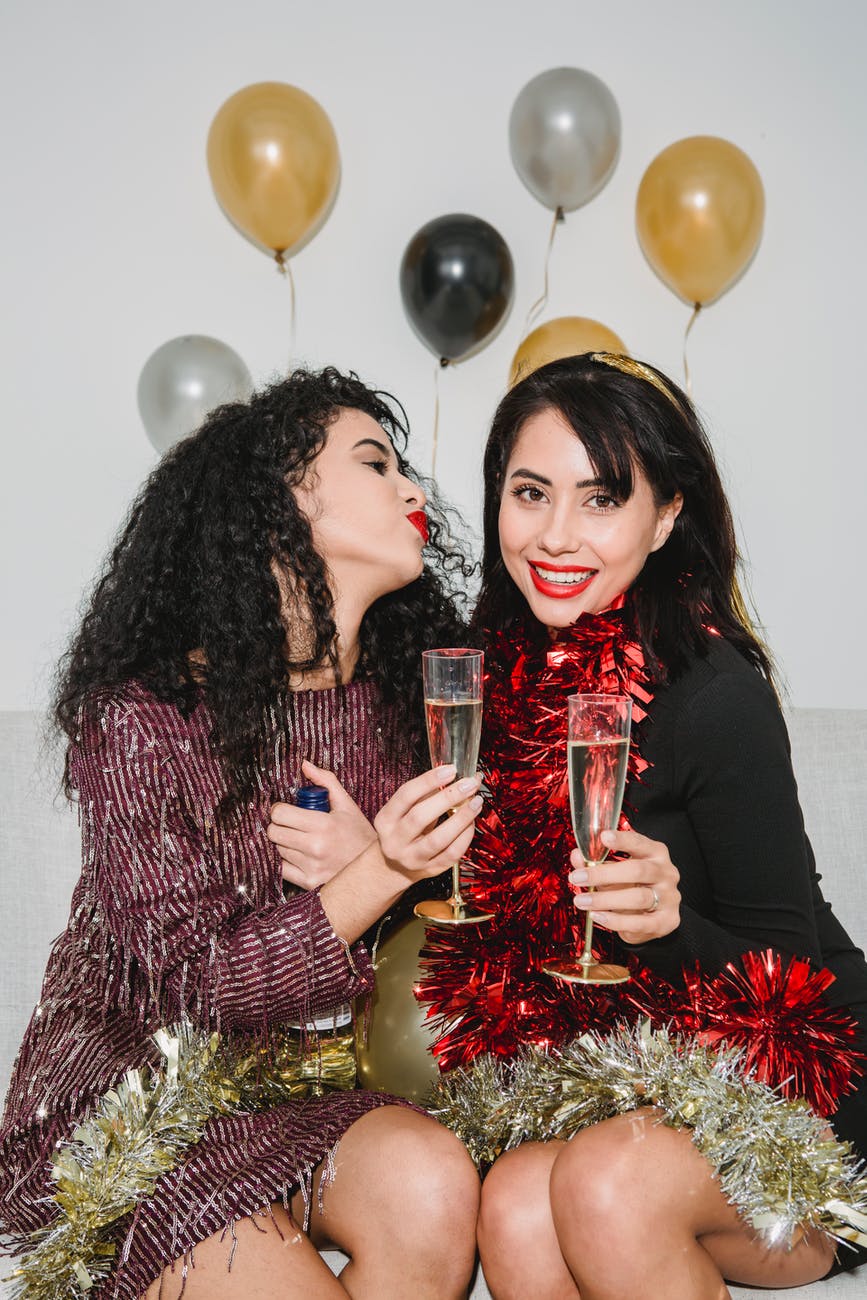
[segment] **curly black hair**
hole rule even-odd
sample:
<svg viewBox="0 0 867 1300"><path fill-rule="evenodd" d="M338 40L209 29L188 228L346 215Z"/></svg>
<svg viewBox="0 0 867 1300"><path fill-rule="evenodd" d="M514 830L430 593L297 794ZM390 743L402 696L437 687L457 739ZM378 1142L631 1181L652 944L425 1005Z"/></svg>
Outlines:
<svg viewBox="0 0 867 1300"><path fill-rule="evenodd" d="M369 388L356 376L329 367L319 371L298 370L245 401L223 405L163 458L140 492L91 595L79 629L59 665L54 703L54 721L71 741L79 734L81 709L95 710L100 697L136 678L160 698L189 713L203 695L213 719L213 738L227 779L226 811L250 797L277 731L288 727L286 704L289 677L331 664L339 681L333 599L326 564L314 546L310 523L292 494L326 440L328 427L342 409L357 409L376 419L393 444L401 471L425 486L430 535L422 575L404 588L380 598L367 612L360 629L361 651L355 674L376 680L386 702L401 700L408 738L420 762L425 761L419 654L424 648L465 643L463 607L473 568L454 539L455 514L438 503L435 490L413 472L401 453L409 436L405 412L392 396ZM290 625L297 628L299 615L305 631L303 648L289 640ZM281 590L294 593L289 611L281 599Z"/></svg>
<svg viewBox="0 0 867 1300"><path fill-rule="evenodd" d="M482 582L472 621L473 629L494 631L506 628L526 614L526 602L506 570L500 550L498 519L507 463L523 426L533 416L545 411L558 411L582 443L604 489L619 501L632 495L636 465L646 475L658 507L682 493L683 503L667 543L649 556L631 590L630 611L650 668L659 678L676 677L685 666L687 650L705 654L713 631L726 637L753 666L774 685L773 663L768 650L755 631L738 584L739 557L733 519L709 440L687 395L665 375L648 365L625 360L623 369L602 355L583 354L552 361L526 377L506 394L495 412L485 453Z"/></svg>

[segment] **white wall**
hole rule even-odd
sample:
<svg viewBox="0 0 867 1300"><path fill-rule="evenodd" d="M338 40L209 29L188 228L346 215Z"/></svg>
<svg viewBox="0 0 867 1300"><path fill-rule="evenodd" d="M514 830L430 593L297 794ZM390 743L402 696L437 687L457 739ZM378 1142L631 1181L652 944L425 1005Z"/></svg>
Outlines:
<svg viewBox="0 0 867 1300"><path fill-rule="evenodd" d="M443 376L439 474L445 492L477 520L479 463L486 423L501 391L528 305L539 293L549 217L521 185L509 164L508 111L521 85L542 69L567 63L592 70L611 86L623 113L623 149L616 174L598 198L568 219L555 244L549 315L593 315L620 334L631 350L681 378L681 347L688 311L658 282L640 254L634 232L634 198L642 172L661 147L688 134L715 133L737 142L755 161L767 190L767 222L759 255L741 283L699 319L689 342L695 395L711 429L736 509L757 604L797 705L867 707L861 663L867 638L862 596L865 456L861 396L864 355L867 86L863 73L867 11L861 0L596 0L504 0L246 1L232 8L207 1L5 0L0 31L3 206L3 603L5 634L0 645L0 708L27 708L44 700L50 666L72 624L78 602L135 489L155 461L135 409L137 376L150 351L173 335L211 333L237 349L259 381L287 366L289 347L289 290L266 259L232 229L212 198L205 162L206 131L217 108L237 88L267 78L297 83L321 101L335 123L343 158L342 192L328 224L294 262L300 304L296 358L350 367L402 396L413 422L415 461L428 465L434 364L403 318L397 283L398 263L408 238L431 216L463 209L491 220L511 246L519 279L516 304L506 328L485 352Z"/></svg>

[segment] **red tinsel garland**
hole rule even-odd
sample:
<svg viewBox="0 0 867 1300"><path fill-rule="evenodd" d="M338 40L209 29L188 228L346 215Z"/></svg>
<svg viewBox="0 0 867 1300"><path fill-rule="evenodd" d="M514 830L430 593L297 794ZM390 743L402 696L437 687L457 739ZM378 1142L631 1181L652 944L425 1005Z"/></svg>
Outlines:
<svg viewBox="0 0 867 1300"><path fill-rule="evenodd" d="M822 1114L832 1113L839 1098L852 1088L863 1058L854 1050L855 1022L846 1013L828 1008L822 996L834 977L796 958L785 962L776 953L744 954L742 971L733 965L709 982L697 971L685 973L684 988L676 988L633 961L633 979L626 985L577 989L554 981L541 971L546 959L575 941L578 925L567 878L569 853L575 845L570 822L565 758L567 694L589 692L630 694L635 724L628 779L638 779L647 766L636 744L652 695L641 649L630 635L621 610L582 619L552 642L528 643L527 629L495 638L486 655L486 702L482 754L496 755L497 765L486 772L493 801L479 819L471 854L473 899L496 915L486 927L428 928L418 995L442 1031L434 1049L443 1070L466 1065L483 1053L509 1059L521 1045L558 1046L590 1029L603 1033L620 1020L643 1016L678 1033L695 1033L703 1042L741 1047L756 1075L791 1096L803 1096ZM602 948L611 938L601 931L597 937Z"/></svg>
<svg viewBox="0 0 867 1300"><path fill-rule="evenodd" d="M588 1029L605 1029L622 1013L622 996L617 989L572 989L552 981L541 969L547 958L574 943L580 927L567 878L574 841L570 820L565 758L567 736L565 698L581 691L631 695L635 728L630 754L628 780L636 779L647 766L635 741L652 696L641 648L627 629L622 610L584 618L553 640L532 640L526 628L493 638L486 651L485 716L481 753L498 757L486 773L492 801L480 818L469 857L473 865L471 892L477 902L497 915L493 924L463 929L429 929L422 962L421 996L445 1030L435 1048L442 1069L467 1064L483 1052L510 1057L521 1043L555 1046Z"/></svg>

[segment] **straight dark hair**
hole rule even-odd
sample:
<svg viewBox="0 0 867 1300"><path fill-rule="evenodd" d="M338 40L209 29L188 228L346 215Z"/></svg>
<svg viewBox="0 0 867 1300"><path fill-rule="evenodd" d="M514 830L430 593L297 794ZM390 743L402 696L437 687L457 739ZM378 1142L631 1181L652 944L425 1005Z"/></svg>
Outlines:
<svg viewBox="0 0 867 1300"><path fill-rule="evenodd" d="M534 371L505 395L494 416L484 458L483 560L481 589L472 622L474 632L500 631L527 617L527 604L504 566L499 543L498 518L507 465L522 426L532 417L546 411L558 412L581 441L605 492L622 502L632 495L636 466L645 475L659 508L681 493L684 501L668 541L649 556L630 591L627 607L651 670L658 679L678 676L689 652L705 653L714 632L729 640L769 681L774 682L771 657L752 626L737 580L739 558L732 516L709 441L687 396L657 369L616 356L584 354L555 361Z"/></svg>

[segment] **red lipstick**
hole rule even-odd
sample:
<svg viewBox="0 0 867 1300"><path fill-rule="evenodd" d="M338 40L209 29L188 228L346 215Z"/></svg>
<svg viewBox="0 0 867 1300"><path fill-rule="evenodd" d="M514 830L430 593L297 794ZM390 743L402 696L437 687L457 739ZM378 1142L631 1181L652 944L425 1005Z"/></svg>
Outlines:
<svg viewBox="0 0 867 1300"><path fill-rule="evenodd" d="M405 516L421 534L424 543L427 544L429 537L429 531L427 517L424 511L414 511Z"/></svg>
<svg viewBox="0 0 867 1300"><path fill-rule="evenodd" d="M528 562L531 579L535 587L541 594L556 599L569 599L587 590L598 570L577 565L561 566L547 564L538 566L554 573L577 573L587 575L580 582L567 584L547 581L542 577L534 566Z"/></svg>

